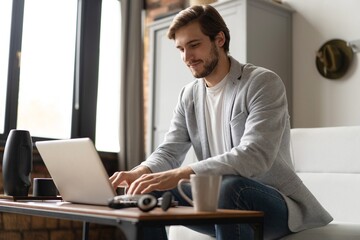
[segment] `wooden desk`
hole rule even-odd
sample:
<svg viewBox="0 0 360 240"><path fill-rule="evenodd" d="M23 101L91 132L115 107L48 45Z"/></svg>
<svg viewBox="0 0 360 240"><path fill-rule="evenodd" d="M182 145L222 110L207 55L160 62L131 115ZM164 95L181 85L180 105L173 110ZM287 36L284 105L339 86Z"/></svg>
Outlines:
<svg viewBox="0 0 360 240"><path fill-rule="evenodd" d="M121 229L127 239L133 240L143 239L142 230L145 227L155 227L173 225L184 225L222 224L245 223L254 226L255 239L263 239L263 212L255 211L225 210L219 210L213 213L209 212L194 212L193 208L189 207L179 207L171 208L165 212L160 209L162 208L157 208L152 211L145 213L136 208L118 209L112 209L105 206L99 206L76 204L55 200L51 201L15 202L11 200L2 200L0 202L0 212L4 212L38 216L79 221L83 221L83 240L88 239L89 223L93 223L116 226Z"/></svg>

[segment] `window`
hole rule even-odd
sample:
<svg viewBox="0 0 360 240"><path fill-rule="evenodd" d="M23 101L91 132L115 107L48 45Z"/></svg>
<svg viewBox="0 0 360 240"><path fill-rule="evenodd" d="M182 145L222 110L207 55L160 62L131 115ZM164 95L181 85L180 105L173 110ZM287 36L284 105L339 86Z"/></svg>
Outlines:
<svg viewBox="0 0 360 240"><path fill-rule="evenodd" d="M55 1L39 0L25 1L14 1L13 11L11 15L11 6L6 5L9 1L0 1L0 28L2 37L0 41L1 53L6 51L10 54L0 54L1 67L0 76L1 89L0 104L0 125L2 143L4 143L8 132L13 128L29 130L34 140L49 139L59 139L83 137L89 137L95 141L98 151L119 152L118 136L119 132L120 80L120 63L121 1L113 0L76 1L72 0ZM6 83L10 87L6 91ZM8 63L9 67L3 70Z"/></svg>
<svg viewBox="0 0 360 240"><path fill-rule="evenodd" d="M21 58L19 85L17 124L17 129L28 129L32 136L47 138L71 138L71 128L74 74L75 46L76 34L77 2L72 0L55 1L41 0L26 1L24 9ZM66 17L62 14L66 11Z"/></svg>
<svg viewBox="0 0 360 240"><path fill-rule="evenodd" d="M120 29L121 31L120 6L120 2L115 0L103 0L102 7L101 29L100 38L100 52L99 71L98 94L96 122L96 147L104 151L115 152L119 152L119 134L120 104L120 68L121 64L120 60L121 48Z"/></svg>

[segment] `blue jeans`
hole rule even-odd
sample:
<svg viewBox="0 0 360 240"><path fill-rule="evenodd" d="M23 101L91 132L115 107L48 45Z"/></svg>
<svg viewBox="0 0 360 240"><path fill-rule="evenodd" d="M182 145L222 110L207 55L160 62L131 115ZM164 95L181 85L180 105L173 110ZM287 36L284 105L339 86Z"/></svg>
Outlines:
<svg viewBox="0 0 360 240"><path fill-rule="evenodd" d="M288 227L288 211L287 206L282 196L274 189L255 181L236 175L230 175L228 176L223 176L219 200L219 208L226 209L253 210L263 211L265 213L264 222L264 239L276 239L291 233ZM249 240L253 239L253 230L251 226L247 224L216 224L218 225L190 226L186 226L196 231L212 236L216 237L217 240L230 240L234 239ZM146 239L155 239L159 240L163 239L167 239L165 230L162 228L155 229L146 229L145 232ZM180 195L176 188L171 191L174 197L179 203L182 206L190 206ZM191 191L190 186L183 185L184 192L191 196Z"/></svg>

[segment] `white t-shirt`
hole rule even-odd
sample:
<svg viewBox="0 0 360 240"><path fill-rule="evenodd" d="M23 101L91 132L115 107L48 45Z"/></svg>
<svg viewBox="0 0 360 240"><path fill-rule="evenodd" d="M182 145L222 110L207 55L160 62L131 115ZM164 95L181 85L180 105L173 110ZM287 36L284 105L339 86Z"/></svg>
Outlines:
<svg viewBox="0 0 360 240"><path fill-rule="evenodd" d="M225 145L224 132L223 105L224 100L223 99L223 93L225 88L227 75L223 80L216 85L212 87L206 87L206 105L205 112L206 126L209 143L210 152L211 156L214 156L222 154L226 151Z"/></svg>

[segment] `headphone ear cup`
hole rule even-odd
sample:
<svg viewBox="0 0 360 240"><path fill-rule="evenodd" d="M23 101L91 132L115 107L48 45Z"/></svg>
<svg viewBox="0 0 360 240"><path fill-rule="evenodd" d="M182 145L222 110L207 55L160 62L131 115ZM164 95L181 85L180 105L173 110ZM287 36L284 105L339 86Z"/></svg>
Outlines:
<svg viewBox="0 0 360 240"><path fill-rule="evenodd" d="M171 192L165 192L162 196L162 198L161 207L163 211L167 211L171 206L173 200L173 196L172 196Z"/></svg>
<svg viewBox="0 0 360 240"><path fill-rule="evenodd" d="M155 196L148 194L142 196L138 199L137 204L138 208L144 212L146 212L150 211L156 207L158 203L157 198Z"/></svg>

